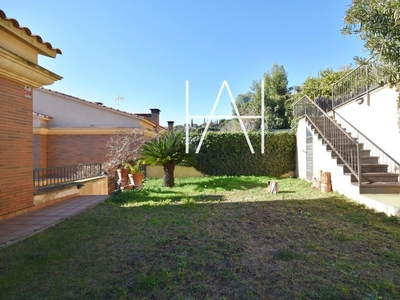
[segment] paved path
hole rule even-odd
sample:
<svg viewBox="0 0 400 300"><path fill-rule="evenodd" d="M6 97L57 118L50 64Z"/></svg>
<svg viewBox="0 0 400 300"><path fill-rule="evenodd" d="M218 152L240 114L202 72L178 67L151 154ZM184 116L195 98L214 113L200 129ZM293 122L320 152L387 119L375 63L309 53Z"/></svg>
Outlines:
<svg viewBox="0 0 400 300"><path fill-rule="evenodd" d="M10 245L32 235L58 223L63 220L79 213L98 204L108 198L110 196L104 195L97 196L81 196L60 202L38 209L5 219L0 221L0 248Z"/></svg>

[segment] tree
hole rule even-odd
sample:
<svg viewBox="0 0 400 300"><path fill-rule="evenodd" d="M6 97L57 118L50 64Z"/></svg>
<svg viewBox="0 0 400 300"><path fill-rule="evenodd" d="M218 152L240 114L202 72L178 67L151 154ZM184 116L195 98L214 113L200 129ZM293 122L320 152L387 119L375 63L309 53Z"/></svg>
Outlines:
<svg viewBox="0 0 400 300"><path fill-rule="evenodd" d="M274 64L272 68L270 73L264 73L264 83L265 91L264 89L265 99L265 116L266 128L271 129L285 129L289 128L289 121L287 113L286 101L290 99L288 84L287 74L283 66L281 66Z"/></svg>
<svg viewBox="0 0 400 300"><path fill-rule="evenodd" d="M118 132L110 138L106 145L106 147L108 150L106 157L109 157L108 161L103 164L104 169L109 173L114 171L125 163L127 162L132 163L136 161L139 158L142 145L147 141L153 138L157 134L149 129L135 128L129 129L124 129Z"/></svg>
<svg viewBox="0 0 400 300"><path fill-rule="evenodd" d="M365 42L364 47L369 51L371 58L369 61L356 57L356 60L362 63L367 63L375 65L378 72L378 82L393 85L397 84L400 80L400 0L353 0L353 3L347 11L344 20L345 24L341 32L346 35L355 34Z"/></svg>
<svg viewBox="0 0 400 300"><path fill-rule="evenodd" d="M152 165L162 165L164 172L164 186L169 187L174 187L174 169L177 164L188 163L192 161L193 155L189 153L186 153L186 147L182 132L171 131L161 135L152 140L145 142L142 147L141 152L141 158L144 163Z"/></svg>
<svg viewBox="0 0 400 300"><path fill-rule="evenodd" d="M314 100L320 97L331 98L332 94L332 85L349 72L351 71L351 66L345 66L338 71L334 71L327 67L325 69L318 72L318 77L314 77L308 76L303 85L301 90L297 95L301 97L307 95Z"/></svg>
<svg viewBox="0 0 400 300"><path fill-rule="evenodd" d="M263 79L253 81L249 91L244 94L239 94L236 99L235 103L238 108L240 115L249 115L260 116L261 114L262 80L264 80L264 86L265 124L267 129L282 129L289 128L290 121L290 117L287 113L287 102L290 98L287 75L284 67L277 64L274 64L271 69L271 72L264 73ZM261 125L260 119L244 119L245 128L251 131L256 131L260 129Z"/></svg>
<svg viewBox="0 0 400 300"><path fill-rule="evenodd" d="M304 82L301 88L297 88L297 92L293 94L292 101L293 104L305 95L309 96L313 100L317 102L317 103L323 110L328 111L332 109L332 85L352 70L350 66L345 66L338 71L334 71L331 69L326 67L325 69L318 72L318 77L314 77L308 76Z"/></svg>

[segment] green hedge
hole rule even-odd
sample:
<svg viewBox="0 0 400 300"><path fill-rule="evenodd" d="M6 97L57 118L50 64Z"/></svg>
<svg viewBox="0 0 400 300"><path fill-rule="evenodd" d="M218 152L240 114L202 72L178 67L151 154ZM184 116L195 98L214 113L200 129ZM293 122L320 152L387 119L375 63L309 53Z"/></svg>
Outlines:
<svg viewBox="0 0 400 300"><path fill-rule="evenodd" d="M264 154L261 154L261 133L249 133L249 137L255 152L253 155L250 150L244 134L242 133L213 133L211 132L206 135L196 161L195 168L202 173L209 175L228 175L232 176L241 175L268 176L279 176L295 169L295 160L296 138L294 133L265 133L265 141ZM197 147L200 137L192 137L193 145Z"/></svg>

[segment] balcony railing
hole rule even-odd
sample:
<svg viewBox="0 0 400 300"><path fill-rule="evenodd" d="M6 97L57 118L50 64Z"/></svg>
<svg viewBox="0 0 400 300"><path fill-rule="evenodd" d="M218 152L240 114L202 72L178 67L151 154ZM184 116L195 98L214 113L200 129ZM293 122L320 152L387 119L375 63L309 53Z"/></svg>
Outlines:
<svg viewBox="0 0 400 300"><path fill-rule="evenodd" d="M380 85L373 82L373 78L372 73L376 70L368 64L366 65L362 65L353 70L332 85L332 108L335 108L345 103L360 97L366 94L370 91L378 87Z"/></svg>
<svg viewBox="0 0 400 300"><path fill-rule="evenodd" d="M80 180L93 177L102 176L102 167L101 163L96 163L92 164L84 164L68 166L49 168L38 168L33 170L34 190L42 190L47 188L59 186L74 182Z"/></svg>

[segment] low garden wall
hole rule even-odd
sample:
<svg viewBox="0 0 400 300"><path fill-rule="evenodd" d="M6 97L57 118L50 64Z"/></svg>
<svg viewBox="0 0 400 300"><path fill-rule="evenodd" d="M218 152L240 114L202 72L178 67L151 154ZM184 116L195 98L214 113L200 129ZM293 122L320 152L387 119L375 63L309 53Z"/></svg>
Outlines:
<svg viewBox="0 0 400 300"><path fill-rule="evenodd" d="M205 175L198 171L193 167L177 166L175 168L174 174L175 178L179 178L196 177L203 176ZM146 177L149 178L162 178L164 173L163 171L163 167L159 165L155 166L146 165Z"/></svg>
<svg viewBox="0 0 400 300"><path fill-rule="evenodd" d="M108 178L104 176L99 177L91 178L78 181L50 189L41 191L35 193L33 202L35 206L42 205L46 205L65 200L75 197L85 195L108 195Z"/></svg>

